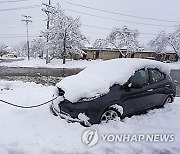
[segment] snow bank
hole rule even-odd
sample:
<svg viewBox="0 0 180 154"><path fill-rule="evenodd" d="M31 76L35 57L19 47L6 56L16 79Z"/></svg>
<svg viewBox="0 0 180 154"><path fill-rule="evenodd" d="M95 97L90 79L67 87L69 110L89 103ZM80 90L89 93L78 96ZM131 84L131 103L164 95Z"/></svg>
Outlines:
<svg viewBox="0 0 180 154"><path fill-rule="evenodd" d="M47 89L43 86L41 84L29 83L24 83L21 81L4 81L0 80L0 99L4 99L6 101L13 102L11 103L17 102L18 105L22 105L27 106L32 105L31 101L33 100L33 104L35 105L40 104L47 101L48 100L52 99L54 86L52 86ZM0 103L0 107L7 105L0 102ZM51 92L50 90L51 88ZM9 97L7 97L8 95ZM8 107L10 107L9 105ZM9 95L10 93L10 96Z"/></svg>
<svg viewBox="0 0 180 154"><path fill-rule="evenodd" d="M180 141L180 123L178 122L180 118L180 98L176 97L174 103L168 104L163 108L153 110L146 114L139 116L134 116L130 118L125 118L123 122L112 122L102 125L94 125L89 128L84 128L78 123L67 123L66 121L52 115L49 110L49 105L44 106L36 109L18 109L5 104L0 103L0 154L78 154L94 154L92 153L101 154L136 154L140 153L147 154L180 154L180 149L179 145ZM8 100L20 105L33 105L37 103L41 103L46 100L52 98L53 87L38 85L31 83L14 82L0 81L1 89L3 89L9 85L12 90L4 90L0 91L0 98L3 99ZM104 134L174 134L175 138L174 142L103 142L100 136ZM96 145L90 148L85 147L81 139L82 135L87 129L95 129L98 131L99 141Z"/></svg>
<svg viewBox="0 0 180 154"><path fill-rule="evenodd" d="M15 61L10 63L4 62L0 63L0 66L15 67L32 67L39 68L37 67L52 68L85 68L94 64L101 62L103 60L93 60L89 61L85 60L74 60L66 59L66 64L63 64L63 63L62 59L55 59L51 60L51 62L47 64L46 65L46 60L44 59L30 58L32 59L28 60L25 59L21 61Z"/></svg>
<svg viewBox="0 0 180 154"><path fill-rule="evenodd" d="M90 98L98 95L102 95L108 93L110 87L115 84L119 84L121 85L125 83L129 78L129 77L135 73L135 71L141 68L148 67L157 68L166 73L168 73L171 71L164 65L166 64L157 61L144 59L128 58L122 58L120 59L116 59L102 62L87 68L78 74L73 76L67 77L57 84L57 87L59 87L65 91L65 98L72 102L73 103L78 101L79 99L84 98Z"/></svg>

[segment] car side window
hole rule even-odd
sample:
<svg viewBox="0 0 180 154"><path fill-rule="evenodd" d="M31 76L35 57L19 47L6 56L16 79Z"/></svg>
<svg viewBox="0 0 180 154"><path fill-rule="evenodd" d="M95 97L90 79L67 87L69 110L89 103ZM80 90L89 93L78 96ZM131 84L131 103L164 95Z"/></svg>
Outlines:
<svg viewBox="0 0 180 154"><path fill-rule="evenodd" d="M151 69L152 74L152 78L153 82L157 82L161 81L165 78L164 74L157 69Z"/></svg>
<svg viewBox="0 0 180 154"><path fill-rule="evenodd" d="M131 82L129 83L135 83L140 85L144 85L148 83L149 75L148 76L148 71L143 69L141 70L136 71L134 75L130 77L129 81Z"/></svg>

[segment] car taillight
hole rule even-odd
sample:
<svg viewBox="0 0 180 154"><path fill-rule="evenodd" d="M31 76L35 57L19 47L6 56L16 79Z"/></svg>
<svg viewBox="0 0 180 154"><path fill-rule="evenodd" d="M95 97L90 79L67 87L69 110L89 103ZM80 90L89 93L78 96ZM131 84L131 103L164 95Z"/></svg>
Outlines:
<svg viewBox="0 0 180 154"><path fill-rule="evenodd" d="M66 93L60 88L58 88L59 94L59 96L62 96Z"/></svg>

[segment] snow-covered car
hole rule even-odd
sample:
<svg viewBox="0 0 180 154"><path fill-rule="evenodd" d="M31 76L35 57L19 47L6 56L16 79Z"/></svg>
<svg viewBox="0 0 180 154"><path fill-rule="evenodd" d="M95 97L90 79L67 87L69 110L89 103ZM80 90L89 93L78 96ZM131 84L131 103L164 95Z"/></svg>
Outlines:
<svg viewBox="0 0 180 154"><path fill-rule="evenodd" d="M164 63L153 60L144 59L126 58L120 58L99 63L87 68L76 75L70 76L65 78L59 82L56 86L55 94L54 95L59 97L52 104L50 108L53 114L69 121L74 122L79 122L84 125L88 126L94 124L98 124L102 122L106 122L110 120L114 120L119 119L149 110L154 108L163 106L164 104L173 102L175 96L176 90L174 83L169 75L170 71Z"/></svg>

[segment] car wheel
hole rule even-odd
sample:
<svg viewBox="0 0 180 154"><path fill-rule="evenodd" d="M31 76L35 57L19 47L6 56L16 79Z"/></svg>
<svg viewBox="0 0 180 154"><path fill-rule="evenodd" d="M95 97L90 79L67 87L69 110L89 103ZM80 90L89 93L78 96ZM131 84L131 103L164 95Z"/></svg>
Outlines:
<svg viewBox="0 0 180 154"><path fill-rule="evenodd" d="M173 102L173 100L172 96L168 96L165 101L164 104L171 103Z"/></svg>
<svg viewBox="0 0 180 154"><path fill-rule="evenodd" d="M107 110L102 114L100 119L100 123L107 123L109 121L116 121L120 119L120 114L114 109L109 109Z"/></svg>

